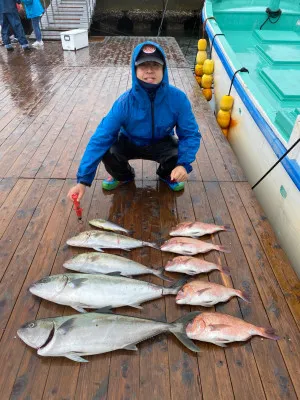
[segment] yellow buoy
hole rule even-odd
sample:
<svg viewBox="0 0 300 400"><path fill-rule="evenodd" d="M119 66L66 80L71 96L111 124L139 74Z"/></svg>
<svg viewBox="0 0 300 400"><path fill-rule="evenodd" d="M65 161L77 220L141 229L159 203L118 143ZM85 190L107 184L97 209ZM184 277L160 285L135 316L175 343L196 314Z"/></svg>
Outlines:
<svg viewBox="0 0 300 400"><path fill-rule="evenodd" d="M196 59L196 64L198 64L202 65L207 58L207 52L205 51L200 51L202 50L198 51Z"/></svg>
<svg viewBox="0 0 300 400"><path fill-rule="evenodd" d="M210 89L202 89L202 92L207 101L210 101L212 98L212 90Z"/></svg>
<svg viewBox="0 0 300 400"><path fill-rule="evenodd" d="M213 80L213 76L211 75L203 74L201 84L201 86L206 89L212 88L211 87Z"/></svg>
<svg viewBox="0 0 300 400"><path fill-rule="evenodd" d="M204 74L209 74L207 75L213 74L214 70L214 61L209 59L206 59L203 64L203 70Z"/></svg>
<svg viewBox="0 0 300 400"><path fill-rule="evenodd" d="M200 76L195 76L195 78L199 85L201 85L202 77Z"/></svg>
<svg viewBox="0 0 300 400"><path fill-rule="evenodd" d="M205 51L207 47L207 43L206 39L199 39L198 42L198 50L203 51L204 49Z"/></svg>
<svg viewBox="0 0 300 400"><path fill-rule="evenodd" d="M234 98L232 96L228 95L224 95L221 99L220 104L220 108L224 111L229 111L231 110L233 106Z"/></svg>
<svg viewBox="0 0 300 400"><path fill-rule="evenodd" d="M200 64L196 64L195 69L195 74L200 77L203 75L203 65Z"/></svg>
<svg viewBox="0 0 300 400"><path fill-rule="evenodd" d="M231 113L228 111L219 110L217 114L217 121L220 127L222 128L226 128L228 127L230 123Z"/></svg>

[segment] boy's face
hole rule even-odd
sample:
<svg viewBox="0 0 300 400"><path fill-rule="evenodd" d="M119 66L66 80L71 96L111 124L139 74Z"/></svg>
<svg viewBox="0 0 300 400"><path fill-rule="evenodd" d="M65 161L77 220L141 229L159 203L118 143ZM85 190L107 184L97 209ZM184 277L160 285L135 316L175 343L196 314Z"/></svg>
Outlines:
<svg viewBox="0 0 300 400"><path fill-rule="evenodd" d="M148 61L141 64L136 67L136 77L144 82L152 84L158 84L162 81L163 77L163 66L160 64L156 62L152 61Z"/></svg>

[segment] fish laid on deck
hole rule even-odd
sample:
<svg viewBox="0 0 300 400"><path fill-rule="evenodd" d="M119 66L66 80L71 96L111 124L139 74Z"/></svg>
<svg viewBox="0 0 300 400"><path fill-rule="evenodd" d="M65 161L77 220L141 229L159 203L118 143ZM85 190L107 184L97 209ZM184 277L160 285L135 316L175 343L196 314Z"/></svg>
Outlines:
<svg viewBox="0 0 300 400"><path fill-rule="evenodd" d="M180 223L174 228L170 232L170 236L184 236L196 238L202 236L222 231L226 231L230 232L234 231L232 230L229 225L224 225L220 226L213 224L209 224L201 222L184 222Z"/></svg>
<svg viewBox="0 0 300 400"><path fill-rule="evenodd" d="M92 219L94 220L90 220L89 223L91 225L105 230L117 232L123 232L129 234L133 231L131 231L126 229L112 222L102 219Z"/></svg>
<svg viewBox="0 0 300 400"><path fill-rule="evenodd" d="M198 305L206 307L210 307L220 302L225 302L232 297L236 296L246 301L246 302L250 302L248 295L240 290L223 286L218 284L206 281L197 280L193 280L185 284L179 291L176 297L176 303L179 304Z"/></svg>
<svg viewBox="0 0 300 400"><path fill-rule="evenodd" d="M42 356L62 356L77 362L87 362L82 356L106 353L120 349L131 350L138 350L136 344L159 334L166 332L171 332L188 348L195 353L201 351L187 336L185 330L186 326L199 312L193 312L188 314L171 323L160 322L147 319L126 316L114 314L96 312L92 313L53 318L41 319L24 324L17 332L19 337L28 345L38 350L37 353Z"/></svg>
<svg viewBox="0 0 300 400"><path fill-rule="evenodd" d="M278 341L279 337L274 332L274 328L268 328L258 327L241 319L229 315L212 312L204 312L199 315L191 322L187 325L186 332L189 338L200 341L209 342L222 347L226 347L226 344L238 341L245 341L255 335Z"/></svg>
<svg viewBox="0 0 300 400"><path fill-rule="evenodd" d="M207 273L214 270L218 270L226 275L230 275L229 267L223 266L218 264L206 261L195 257L187 256L176 256L172 261L168 261L167 265L165 267L165 271L184 273L190 275L194 275L203 273Z"/></svg>
<svg viewBox="0 0 300 400"><path fill-rule="evenodd" d="M94 308L130 306L141 309L140 304L147 301L159 298L166 295L176 295L181 287L186 281L186 279L182 279L176 282L169 288L153 284L149 282L141 281L124 277L99 274L95 275L83 274L77 274L64 274L48 276L31 285L29 289L31 293L50 301L60 304L67 305L80 312L85 312L84 308Z"/></svg>
<svg viewBox="0 0 300 400"><path fill-rule="evenodd" d="M167 281L174 281L163 274L164 268L157 269L150 268L130 259L112 254L91 252L77 255L63 264L64 267L68 269L83 273L98 274L117 274L128 277L146 274L151 274Z"/></svg>
<svg viewBox="0 0 300 400"><path fill-rule="evenodd" d="M224 246L202 241L197 239L184 237L176 237L166 241L161 247L161 250L185 255L195 255L195 254L208 252L212 250L215 250L227 253L231 251Z"/></svg>
<svg viewBox="0 0 300 400"><path fill-rule="evenodd" d="M92 248L97 251L103 251L102 249L108 248L113 249L113 248L117 249L130 250L134 248L138 248L143 246L147 246L159 249L159 246L154 243L146 242L122 235L111 232L100 231L94 230L82 232L75 236L67 240L67 244L71 246Z"/></svg>

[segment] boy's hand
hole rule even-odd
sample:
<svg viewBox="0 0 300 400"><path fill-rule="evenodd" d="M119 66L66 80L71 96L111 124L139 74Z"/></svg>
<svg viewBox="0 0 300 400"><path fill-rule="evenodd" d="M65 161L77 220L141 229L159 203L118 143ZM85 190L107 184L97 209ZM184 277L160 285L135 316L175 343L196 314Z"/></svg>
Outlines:
<svg viewBox="0 0 300 400"><path fill-rule="evenodd" d="M178 182L183 182L187 180L188 175L186 169L182 166L176 166L172 171L170 177L170 179Z"/></svg>
<svg viewBox="0 0 300 400"><path fill-rule="evenodd" d="M78 194L78 201L80 201L84 195L86 188L86 186L80 183L78 183L78 184L72 187L69 191L67 195L68 198L72 201L73 201L72 196L74 194Z"/></svg>

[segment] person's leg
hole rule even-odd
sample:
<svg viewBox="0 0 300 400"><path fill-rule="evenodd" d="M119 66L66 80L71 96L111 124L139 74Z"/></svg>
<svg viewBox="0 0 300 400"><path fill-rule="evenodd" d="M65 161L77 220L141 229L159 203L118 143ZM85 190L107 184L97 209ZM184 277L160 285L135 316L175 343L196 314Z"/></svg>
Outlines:
<svg viewBox="0 0 300 400"><path fill-rule="evenodd" d="M32 22L32 26L36 37L36 41L41 43L42 41L42 36L40 26L40 17L35 17L31 19Z"/></svg>
<svg viewBox="0 0 300 400"><path fill-rule="evenodd" d="M12 27L15 34L18 39L19 42L22 47L25 48L29 46L21 22L18 12L17 13L17 10L10 13L5 14L9 22Z"/></svg>
<svg viewBox="0 0 300 400"><path fill-rule="evenodd" d="M121 135L118 140L105 154L102 159L106 170L115 180L120 181L126 181L133 180L135 175L134 170L128 162L128 160L136 157L132 157L133 149L133 145L125 138Z"/></svg>
<svg viewBox="0 0 300 400"><path fill-rule="evenodd" d="M178 158L178 140L173 136L169 136L156 144L154 150L155 161L156 161L160 164L157 170L157 174L164 179L169 177L172 171L176 166Z"/></svg>
<svg viewBox="0 0 300 400"><path fill-rule="evenodd" d="M154 152L156 160L160 164L157 170L157 174L159 175L159 178L167 184L171 190L176 191L180 191L184 189L184 182L180 182L172 181L170 177L172 171L176 166L178 159L178 140L173 136L169 136L169 137L157 143Z"/></svg>
<svg viewBox="0 0 300 400"><path fill-rule="evenodd" d="M3 44L4 44L8 51L9 50L13 50L13 48L10 41L9 34L10 26L8 18L6 13L2 14L3 18L2 31L1 30Z"/></svg>

